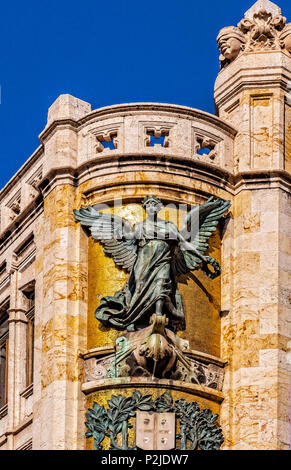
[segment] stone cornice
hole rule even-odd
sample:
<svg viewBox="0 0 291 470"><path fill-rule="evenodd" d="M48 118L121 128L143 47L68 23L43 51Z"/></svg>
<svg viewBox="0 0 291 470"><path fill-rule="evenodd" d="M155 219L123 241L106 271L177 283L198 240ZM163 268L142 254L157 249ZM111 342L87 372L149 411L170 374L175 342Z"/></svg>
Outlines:
<svg viewBox="0 0 291 470"><path fill-rule="evenodd" d="M286 87L291 78L290 66L291 62L290 57L282 52L274 51L267 52L253 52L243 53L232 63L226 68L221 70L216 80L214 93L216 106L221 106L242 91L248 89L277 88L279 87L286 91ZM265 58L267 53L269 57L269 61L267 64ZM249 63L252 58L256 59L256 62ZM270 57L274 57L274 61L270 61Z"/></svg>
<svg viewBox="0 0 291 470"><path fill-rule="evenodd" d="M212 114L189 107L185 106L162 103L125 103L101 108L94 110L81 119L77 121L73 119L63 119L55 120L42 131L39 136L41 144L25 163L4 187L0 192L0 200L15 186L16 182L20 180L27 171L42 155L44 151L44 144L49 137L58 129L69 128L76 131L101 118L109 118L117 115L122 116L147 113L162 113L169 116L188 117L203 122L209 123L224 131L233 137L237 134L237 130L227 122Z"/></svg>
<svg viewBox="0 0 291 470"><path fill-rule="evenodd" d="M271 87L273 89L277 88L281 88L282 90L286 90L286 82L282 78L278 78L278 80L261 79L257 80L253 80L250 82L242 82L240 78L239 78L234 82L227 88L228 92L224 94L224 90L220 93L224 96L220 97L219 93L216 94L216 106L222 106L229 101L234 98L241 92L246 90L250 90L267 89Z"/></svg>
<svg viewBox="0 0 291 470"><path fill-rule="evenodd" d="M164 155L152 153L150 154L116 154L112 155L108 154L95 158L90 161L90 167L87 162L83 164L77 169L69 167L52 170L45 179L47 184L42 183L44 198L56 185L65 184L70 184L77 186L91 179L100 177L99 173L103 172L102 176L115 175L114 164L116 162L116 173L142 171L147 172L161 172L165 173L165 162L167 162L167 172L177 175L177 169L181 170L179 175L193 180L198 179L223 189L234 195L238 192L240 192L243 185L260 185L260 187L269 188L271 183L278 185L286 190L291 190L291 174L287 171L278 169L270 170L251 170L234 175L221 167L189 157L172 154ZM98 188L111 187L107 180L103 186L102 181L98 181ZM146 184L157 183L148 179ZM136 180L131 184L139 184L141 181ZM188 189L195 190L192 184ZM166 182L160 181L161 186ZM142 169L136 167L142 165ZM120 187L125 186L121 182ZM112 182L112 186L117 185Z"/></svg>
<svg viewBox="0 0 291 470"><path fill-rule="evenodd" d="M245 82L239 77L226 87L228 91L225 93L225 87L217 88L215 95L216 97L216 106L221 106L225 103L229 101L241 92L245 90L254 90L268 88L272 87L272 89L276 88L280 88L285 91L287 89L286 84L290 77L285 76L281 76L276 79L270 77L262 79L263 78L254 79L254 76L250 74L249 76L246 75L242 78L246 79L250 78L251 79ZM283 81L283 77L286 79ZM219 96L222 95L222 97Z"/></svg>
<svg viewBox="0 0 291 470"><path fill-rule="evenodd" d="M233 178L232 174L228 171L219 166L195 159L195 157L186 157L182 155L173 154L169 153L165 154L150 152L152 153L143 153L116 153L112 156L108 154L101 157L98 156L90 161L90 167L87 162L83 164L75 171L78 175L79 185L88 179L97 176L97 172L108 169L107 175L113 175L114 164L117 173L124 171L128 172L133 171L154 172L168 172L176 175L178 169L180 176L194 178L193 174L198 177L207 176L212 183L222 187L227 186L230 188ZM210 182L206 177L205 181Z"/></svg>
<svg viewBox="0 0 291 470"><path fill-rule="evenodd" d="M238 173L235 178L234 193L237 194L245 189L262 189L279 188L291 193L291 175L288 171L277 169L278 170L254 170Z"/></svg>
<svg viewBox="0 0 291 470"><path fill-rule="evenodd" d="M21 424L20 424L12 429L7 430L5 433L5 434L8 438L9 435L15 435L22 431L24 429L31 425L33 421L33 417L31 416L24 420Z"/></svg>
<svg viewBox="0 0 291 470"><path fill-rule="evenodd" d="M44 144L48 137L52 135L56 129L63 128L70 128L73 130L77 130L102 117L105 118L109 118L117 115L122 116L137 114L158 112L161 113L165 113L168 115L176 115L190 117L201 121L205 121L222 129L230 135L234 137L238 132L235 128L225 121L212 114L192 108L184 106L159 103L131 103L127 104L123 104L110 106L96 109L78 121L70 119L61 119L53 121L52 123L43 130L39 136L40 141Z"/></svg>
<svg viewBox="0 0 291 470"><path fill-rule="evenodd" d="M127 388L160 388L180 391L203 397L221 404L224 398L222 393L213 389L199 385L174 380L160 379L155 379L144 377L123 377L121 378L98 380L82 384L82 390L86 395L97 391Z"/></svg>
<svg viewBox="0 0 291 470"><path fill-rule="evenodd" d="M159 180L159 187L171 187L172 191L180 192L201 193L200 189L195 188L191 182L198 180L223 190L234 196L245 189L261 189L278 188L291 193L291 174L284 170L252 170L240 173L235 175L213 164L180 155L155 153L143 154L122 154L116 153L97 157L90 161L90 165L86 162L78 168L68 167L53 169L45 176L40 185L44 198L58 185L70 184L75 187L95 177L98 184L89 190L85 196L96 190L103 191L112 188L118 189L116 181L103 183L102 177L112 175L139 171L155 173L165 173L165 167L170 174L182 176L190 181L184 188L169 184L164 180ZM0 253L12 242L15 235L25 229L32 221L32 213L36 217L43 206L43 200L39 200L37 206L34 200L13 222L1 235L0 242ZM120 182L118 186L121 192L128 185L158 185L157 181L149 178L146 182L142 180L135 180L131 182Z"/></svg>
<svg viewBox="0 0 291 470"><path fill-rule="evenodd" d="M9 192L22 177L28 170L42 155L44 150L43 145L40 145L24 164L7 183L0 191L0 201Z"/></svg>
<svg viewBox="0 0 291 470"><path fill-rule="evenodd" d="M234 136L237 134L237 130L227 122L216 116L209 113L186 106L163 103L144 103L127 103L114 105L96 109L78 121L79 125L82 126L86 125L90 122L97 118L105 116L109 118L115 115L128 115L139 114L145 112L151 112L166 113L169 115L179 115L184 117L186 116L208 122L223 129L231 135Z"/></svg>
<svg viewBox="0 0 291 470"><path fill-rule="evenodd" d="M57 186L65 184L69 184L76 187L81 184L95 177L97 184L96 189L102 190L117 186L114 176L123 173L127 173L143 172L144 174L157 173L165 173L165 162L167 162L167 171L169 174L178 175L190 180L188 185L179 188L176 184L172 186L177 193L186 190L192 192L196 190L190 183L191 180L198 180L213 185L214 187L232 192L233 177L231 173L215 165L205 162L182 156L171 154L166 155L153 153L145 154L121 154L115 153L114 155L108 154L102 157L98 156L90 161L90 166L86 162L77 169L72 167L65 167L51 170L41 182L40 186L44 198ZM140 185L145 181L136 179L132 183L120 182L118 186L122 190L128 184L135 185ZM145 184L157 184L157 180L152 180L148 177ZM158 186L165 187L168 183L160 178ZM102 180L106 176L113 176L112 183Z"/></svg>
<svg viewBox="0 0 291 470"><path fill-rule="evenodd" d="M68 127L74 130L78 129L79 125L78 121L75 121L71 119L61 119L59 120L53 121L50 125L45 128L39 135L39 140L44 144L48 137L52 135L54 131L58 128L68 128Z"/></svg>
<svg viewBox="0 0 291 470"><path fill-rule="evenodd" d="M4 249L5 249L12 243L14 238L16 234L20 233L26 229L30 225L31 225L34 220L38 215L43 208L43 200L39 198L31 202L31 204L25 208L26 209L17 216L14 220L0 235L0 256Z"/></svg>
<svg viewBox="0 0 291 470"><path fill-rule="evenodd" d="M53 169L47 174L38 187L41 189L43 198L46 198L51 191L57 186L62 185L69 184L76 187L78 186L78 180L76 176L76 169L73 167L60 167L62 168Z"/></svg>

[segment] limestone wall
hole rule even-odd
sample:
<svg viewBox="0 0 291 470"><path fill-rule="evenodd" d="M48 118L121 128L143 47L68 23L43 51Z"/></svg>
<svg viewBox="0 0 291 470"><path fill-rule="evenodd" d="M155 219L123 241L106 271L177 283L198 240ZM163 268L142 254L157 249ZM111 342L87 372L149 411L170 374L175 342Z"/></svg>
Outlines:
<svg viewBox="0 0 291 470"><path fill-rule="evenodd" d="M134 206L147 194L155 193L167 202L193 204L201 203L212 193L225 199L230 197L231 185L232 151L236 130L218 118L189 108L158 104L137 104L116 106L90 112L90 105L64 94L49 110L48 124L41 136L42 145L0 194L2 242L1 303L8 306L11 318L9 336L9 396L8 405L1 415L1 433L0 442L4 448L21 448L32 445L34 449L53 448L58 449L85 448L84 431L85 396L81 390L83 380L83 368L81 356L91 348L105 345L97 334L98 326L93 314L98 292L103 295L118 288L126 278L103 254L99 247L92 243L73 218L73 209L102 202L111 203L122 194L125 204L124 217L134 218ZM211 283L198 274L191 279L181 279L181 290L185 298L187 320L191 328L181 334L190 339L193 348L219 357L220 341L220 280ZM35 357L33 386L25 390L25 357L22 353L26 346L26 312L21 289L31 281L35 282ZM213 243L214 256L220 258L219 232ZM102 148L104 142L111 139L113 131L116 148ZM31 238L31 245L20 255L22 245ZM19 204L7 209L7 202L14 198ZM106 343L112 346L112 339L105 330ZM193 291L197 302L193 310ZM103 281L96 284L99 275Z"/></svg>
<svg viewBox="0 0 291 470"><path fill-rule="evenodd" d="M290 449L290 363L288 352L291 333L290 322L290 245L291 227L289 222L290 202L290 173L289 156L290 120L289 111L291 68L290 51L284 50L284 44L276 45L278 31L283 28L287 18L281 17L281 9L267 0L262 0L246 13L244 19L232 30L225 28L225 36L239 33L238 28L245 36L245 43L237 57L232 57L218 75L215 86L215 98L217 114L238 128L234 149L234 170L237 177L233 202L233 219L227 228L223 241L223 255L225 266L223 277L222 298L229 313L222 318L222 357L230 363L226 372L225 395L221 417L225 431L225 448L240 449ZM262 32L267 18L275 24L274 8L276 12L277 26L269 32L267 43L263 43L263 36L255 33L257 22L261 20Z"/></svg>
<svg viewBox="0 0 291 470"><path fill-rule="evenodd" d="M280 38L288 33L278 8L266 0L260 0L247 13L239 28L229 26L219 37L234 34L240 45L233 55L223 46L222 68L215 85L216 116L183 106L155 103L132 103L91 110L90 104L69 95L61 95L49 109L47 125L40 136L41 145L0 193L0 313L9 312L8 402L0 411L0 449L83 449L92 447L92 442L85 440L85 411L95 398L102 402L118 391L127 397L135 387L155 395L169 389L178 397L196 398L200 405L220 414L226 449L287 449L290 445L290 304L291 250L290 102L291 54ZM139 381L132 377L86 382L84 371L84 360L105 350L113 351L117 333L99 324L93 314L102 296L112 294L122 287L127 277L74 219L73 210L106 202L108 212L121 215L134 224L144 216L137 210L143 197L153 193L166 203L184 204L183 210L171 209L164 218L177 222L176 216L195 204L202 204L210 195L231 201L230 212L211 239L210 254L220 262L223 274L213 282L197 271L179 279L186 317L186 328L178 334L189 342L192 354L225 368L223 391L196 385L165 380ZM28 303L24 293L33 285L35 290L34 384L26 383ZM268 41L258 45L252 34L262 3L268 15L278 14L271 24ZM120 205L114 207L114 202L122 197Z"/></svg>

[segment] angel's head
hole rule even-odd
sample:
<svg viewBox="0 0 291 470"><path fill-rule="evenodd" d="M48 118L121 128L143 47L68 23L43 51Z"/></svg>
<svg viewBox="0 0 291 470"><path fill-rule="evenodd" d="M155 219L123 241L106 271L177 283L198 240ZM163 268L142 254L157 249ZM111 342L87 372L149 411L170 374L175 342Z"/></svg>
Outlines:
<svg viewBox="0 0 291 470"><path fill-rule="evenodd" d="M155 196L147 196L143 199L142 204L148 215L153 215L158 214L161 209L163 206L162 201Z"/></svg>

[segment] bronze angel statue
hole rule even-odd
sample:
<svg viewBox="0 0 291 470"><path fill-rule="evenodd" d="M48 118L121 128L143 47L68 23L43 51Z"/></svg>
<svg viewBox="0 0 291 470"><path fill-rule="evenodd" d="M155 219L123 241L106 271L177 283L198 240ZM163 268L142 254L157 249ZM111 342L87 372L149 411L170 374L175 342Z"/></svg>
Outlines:
<svg viewBox="0 0 291 470"><path fill-rule="evenodd" d="M184 313L180 294L178 290L177 281L178 276L187 273L200 267L209 278L216 278L220 273L220 266L216 260L204 254L209 249L208 240L216 229L218 223L230 206L230 202L210 197L206 203L195 206L185 217L183 227L180 232L174 223L159 218L158 214L162 207L162 202L156 196L147 196L142 203L147 215L146 219L133 228L128 221L118 216L99 212L92 207L86 209L74 210L75 217L84 226L89 227L92 237L103 245L105 254L113 258L115 264L129 272L128 280L121 291L116 292L114 296L103 297L95 313L96 318L105 325L120 330L136 331L149 325L150 316L154 313L158 316L166 314L169 320L169 327L184 320Z"/></svg>

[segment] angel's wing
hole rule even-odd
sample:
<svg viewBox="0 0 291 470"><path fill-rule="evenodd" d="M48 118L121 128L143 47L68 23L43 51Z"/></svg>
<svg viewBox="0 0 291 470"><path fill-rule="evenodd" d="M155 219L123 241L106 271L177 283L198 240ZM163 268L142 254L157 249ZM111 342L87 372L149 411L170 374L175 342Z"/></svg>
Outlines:
<svg viewBox="0 0 291 470"><path fill-rule="evenodd" d="M209 227L209 231L215 231L219 220L230 206L230 201L224 201L215 197L211 196L205 204L197 205L185 216L182 229L181 228L180 233L185 240L193 242L196 238L199 231L201 231L202 226L208 216L211 212L211 216L207 222L211 222L210 224L206 224L205 228ZM212 222L215 221L215 224Z"/></svg>
<svg viewBox="0 0 291 470"><path fill-rule="evenodd" d="M212 197L204 204L199 206L195 206L187 215L184 220L184 224L180 233L184 239L189 240L190 238L190 242L200 255L203 255L209 248L208 241L211 236L216 230L219 221L231 205L230 201L225 201ZM178 247L177 246L174 257L174 271L176 275L184 274L192 270L197 269L202 262L201 258L197 256L190 250L183 250ZM214 267L215 272L210 271L206 265L206 263L203 263L202 270L210 277L215 277L220 274L220 267L216 260L209 257L205 257L209 263Z"/></svg>
<svg viewBox="0 0 291 470"><path fill-rule="evenodd" d="M115 264L129 271L130 271L135 261L137 254L137 246L134 238L125 240L123 236L124 226L130 224L125 220L118 216L110 214L104 214L95 210L92 206L86 209L74 210L75 217L83 225L89 228L93 238L98 241L103 245L105 254L113 258Z"/></svg>

